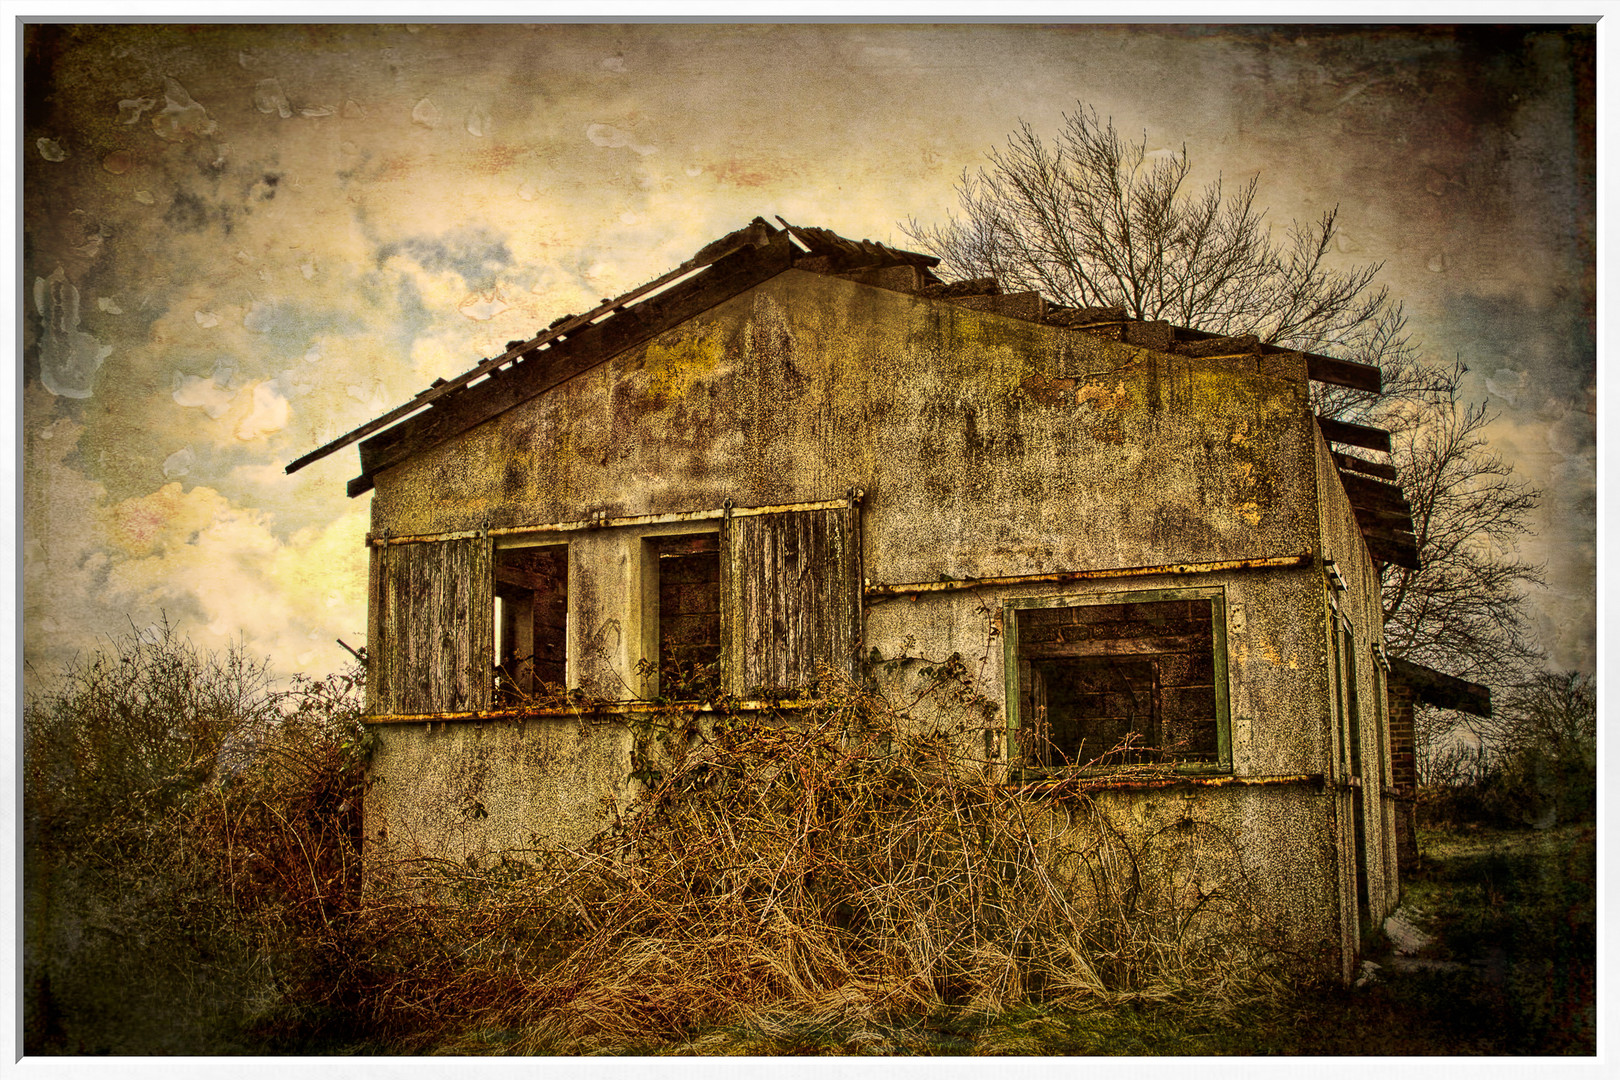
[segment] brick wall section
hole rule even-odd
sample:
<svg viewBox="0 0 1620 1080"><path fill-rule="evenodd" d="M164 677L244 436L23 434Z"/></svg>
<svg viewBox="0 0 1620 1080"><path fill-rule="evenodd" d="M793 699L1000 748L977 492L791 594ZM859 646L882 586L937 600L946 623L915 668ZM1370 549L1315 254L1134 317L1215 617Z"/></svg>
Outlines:
<svg viewBox="0 0 1620 1080"><path fill-rule="evenodd" d="M1414 712L1415 692L1410 686L1392 675L1387 686L1391 746L1393 786L1399 794L1412 795L1417 787L1414 739Z"/></svg>
<svg viewBox="0 0 1620 1080"><path fill-rule="evenodd" d="M1416 771L1414 737L1414 714L1415 690L1392 673L1387 684L1389 729L1391 746L1393 790L1397 800L1395 817L1396 849L1398 864L1403 873L1415 867L1419 860L1416 832Z"/></svg>

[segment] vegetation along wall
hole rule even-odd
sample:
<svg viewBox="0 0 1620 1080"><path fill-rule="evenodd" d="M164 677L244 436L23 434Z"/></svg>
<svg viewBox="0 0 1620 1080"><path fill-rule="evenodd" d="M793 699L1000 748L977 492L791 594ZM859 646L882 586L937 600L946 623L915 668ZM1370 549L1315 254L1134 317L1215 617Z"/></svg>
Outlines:
<svg viewBox="0 0 1620 1080"><path fill-rule="evenodd" d="M1288 918L1302 940L1321 940L1349 921L1341 843L1350 808L1323 787L1340 746L1328 705L1336 687L1323 552L1362 590L1346 610L1361 649L1370 644L1366 557L1347 504L1320 518L1318 491L1331 488L1298 357L1190 358L793 269L377 477L372 514L380 564L420 547L403 565L421 566L451 542L480 547L492 567L517 545L555 547L566 569L566 681L588 699L682 697L658 663L676 603L706 619L702 596L672 592L668 537L716 537L681 549L688 564L712 547L723 599L714 615L721 689L739 698L796 691L814 678L813 652L853 679L857 652L900 695L909 659L955 658L985 702L969 740L1014 782L1052 785L1088 762L1074 758L1132 709L1164 745L1125 751L1115 765L1173 764L1194 777L1174 789L1117 790L1105 798L1144 834L1181 822L1202 823L1235 847L1257 903ZM575 714L470 722L379 724L367 834L450 855L586 839L637 792L634 720L573 706ZM468 610L391 624L385 570L374 586L373 655L397 656L401 636L443 642L468 628L473 653L428 649L447 669L472 664L462 695L429 708L380 684L373 711L406 714L499 707L502 675L478 667L497 652L497 620ZM1019 627L1088 626L1071 641L1019 653ZM794 661L758 662L773 632L784 652L803 639L822 643ZM1393 893L1381 868L1363 878L1380 908ZM937 700L916 706L917 723L952 722ZM1366 663L1356 674L1363 701L1377 693ZM1371 725L1362 725L1363 752L1377 753ZM1383 861L1382 831L1366 847ZM464 589L473 608L494 599Z"/></svg>

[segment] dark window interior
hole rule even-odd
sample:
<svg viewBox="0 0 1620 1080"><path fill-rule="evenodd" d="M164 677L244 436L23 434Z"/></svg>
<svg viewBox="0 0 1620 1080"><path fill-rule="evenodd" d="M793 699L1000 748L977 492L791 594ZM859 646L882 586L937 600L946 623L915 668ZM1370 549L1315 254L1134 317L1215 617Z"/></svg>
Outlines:
<svg viewBox="0 0 1620 1080"><path fill-rule="evenodd" d="M718 533L656 538L651 543L656 559L658 579L658 648L659 694L667 698L706 699L718 693L719 683L721 574Z"/></svg>
<svg viewBox="0 0 1620 1080"><path fill-rule="evenodd" d="M1025 760L1030 764L1052 767L1113 765L1158 762L1215 762L1219 757L1211 607L1209 600L1169 600L1021 610L1017 615Z"/></svg>
<svg viewBox="0 0 1620 1080"><path fill-rule="evenodd" d="M495 552L495 594L498 601L498 644L496 690L498 699L509 703L563 688L566 682L567 588L566 546L503 549Z"/></svg>

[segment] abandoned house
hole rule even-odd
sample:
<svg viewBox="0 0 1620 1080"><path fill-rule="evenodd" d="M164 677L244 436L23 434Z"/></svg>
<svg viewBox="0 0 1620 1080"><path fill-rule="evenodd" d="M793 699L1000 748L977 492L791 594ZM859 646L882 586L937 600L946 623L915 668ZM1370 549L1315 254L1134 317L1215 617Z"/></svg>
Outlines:
<svg viewBox="0 0 1620 1080"><path fill-rule="evenodd" d="M1143 830L1190 813L1236 837L1255 897L1349 974L1362 935L1397 904L1401 834L1410 846L1411 701L1483 707L1477 688L1384 656L1378 564L1413 565L1418 552L1384 432L1312 415L1311 380L1377 392L1379 372L1359 364L1124 317L1123 310L1054 308L1036 293L1003 294L993 279L943 284L931 257L759 218L660 278L524 341L288 466L290 471L358 440L361 468L348 493L371 492L368 696L377 741L365 810L368 847L456 858L591 838L634 798L631 722L639 710L730 708L807 693L826 670L856 678L867 656L974 656L996 713L985 740L988 766L1040 799L1043 786L1103 772L1096 794ZM1109 762L1158 763L1109 785Z"/></svg>

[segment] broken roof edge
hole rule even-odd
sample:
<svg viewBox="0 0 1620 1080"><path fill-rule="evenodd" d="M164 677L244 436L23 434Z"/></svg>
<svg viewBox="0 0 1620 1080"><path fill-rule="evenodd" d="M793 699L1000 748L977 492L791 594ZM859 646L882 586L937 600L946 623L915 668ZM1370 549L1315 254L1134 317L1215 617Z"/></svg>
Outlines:
<svg viewBox="0 0 1620 1080"><path fill-rule="evenodd" d="M1489 687L1468 681L1399 657L1389 657L1390 676L1411 688L1417 700L1436 707L1454 709L1483 717L1492 716L1491 692Z"/></svg>
<svg viewBox="0 0 1620 1080"><path fill-rule="evenodd" d="M367 436L384 430L451 394L513 362L531 357L554 342L663 289L677 284L678 280L706 268L745 246L760 246L781 232L757 215L749 224L709 243L677 267L612 299L605 299L595 308L581 315L568 315L553 321L548 328L529 340L510 343L503 354L483 361L452 379L440 380L398 407L357 427L288 464L284 471L290 474Z"/></svg>
<svg viewBox="0 0 1620 1080"><path fill-rule="evenodd" d="M359 426L285 466L288 474L362 439L362 474L349 482L350 497L372 489L371 476L393 462L367 462L366 446L380 438L411 441L400 432L422 420L421 411L477 384L483 386L515 364L550 353L570 337L607 324L626 309L641 314L641 305L743 250L758 249L786 235L789 253L784 270L802 259L816 261L816 270L827 275L911 265L939 290L939 279L931 271L942 261L936 256L894 248L871 240L851 241L826 229L794 225L779 216L780 231L760 217L707 245L673 270L577 316L563 316L531 340L510 342L505 353L484 361L451 380L439 380L404 404ZM1304 357L1309 379L1373 393L1381 393L1381 373L1378 367L1264 343L1250 336L1234 338L1166 323L1172 339L1180 338L1190 356L1222 342L1241 342L1241 351L1270 355L1285 353ZM1036 319L1084 332L1092 320L1077 322L1063 318L1079 312L1097 317L1116 309L1060 309ZM1348 439L1351 445L1387 450L1387 433L1376 432L1384 437L1383 446L1368 443L1365 436ZM1152 325L1129 317L1118 308L1118 321L1138 325ZM959 300L970 298L941 295L932 299ZM999 294L999 285L991 279L988 290Z"/></svg>

